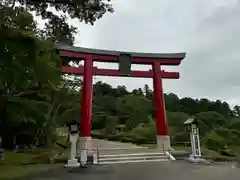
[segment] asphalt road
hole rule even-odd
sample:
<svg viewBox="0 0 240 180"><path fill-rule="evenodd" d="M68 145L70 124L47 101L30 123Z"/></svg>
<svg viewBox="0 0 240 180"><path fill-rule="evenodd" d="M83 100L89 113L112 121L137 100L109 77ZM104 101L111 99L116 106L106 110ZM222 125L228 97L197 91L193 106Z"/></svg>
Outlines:
<svg viewBox="0 0 240 180"><path fill-rule="evenodd" d="M40 177L33 179L36 180L124 180L157 180L161 179L166 180L239 180L240 172L238 168L233 168L229 165L196 165L181 161L173 161L169 162L160 162L138 163L121 164L107 165L100 165L90 166L85 169L75 168L77 169L68 169L64 168L56 170L46 173Z"/></svg>
<svg viewBox="0 0 240 180"><path fill-rule="evenodd" d="M124 180L157 180L161 179L166 180L240 180L240 168L234 168L229 164L215 165L211 164L205 165L198 165L183 161L169 161L167 162L152 162L136 163L122 164L100 165L90 165L85 169L77 168L71 169L65 168L57 169L47 172L36 178L33 180ZM105 141L101 140L93 140L93 147L99 146L101 148L133 148L132 150L128 150L128 152L139 151L145 152L150 150L144 149L137 149L137 145L122 143ZM123 150L105 150L101 153L119 153Z"/></svg>

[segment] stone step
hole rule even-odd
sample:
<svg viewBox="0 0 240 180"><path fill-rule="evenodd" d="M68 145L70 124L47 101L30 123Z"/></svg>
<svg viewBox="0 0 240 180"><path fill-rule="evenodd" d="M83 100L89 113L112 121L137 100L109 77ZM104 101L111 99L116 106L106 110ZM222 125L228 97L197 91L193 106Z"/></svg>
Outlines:
<svg viewBox="0 0 240 180"><path fill-rule="evenodd" d="M120 157L118 158L125 157L136 157L147 156L151 157L149 156L165 156L165 154L163 153L128 153L124 154L116 154L104 155L100 155L100 158L109 158Z"/></svg>
<svg viewBox="0 0 240 180"><path fill-rule="evenodd" d="M122 161L129 160L142 160L157 159L166 159L166 157L164 156L147 156L133 157L127 156L129 157L120 157L104 158L99 158L100 163L102 161L119 161L124 160Z"/></svg>
<svg viewBox="0 0 240 180"><path fill-rule="evenodd" d="M98 159L98 164L112 164L129 163L146 162L151 162L164 161L168 161L168 156L163 153L140 153L136 154L125 154L107 155L100 155Z"/></svg>
<svg viewBox="0 0 240 180"><path fill-rule="evenodd" d="M166 159L167 160L163 159L152 159L148 160L133 160L119 161L109 161L99 162L99 164L120 164L135 163L150 162L165 162L168 160Z"/></svg>
<svg viewBox="0 0 240 180"><path fill-rule="evenodd" d="M100 155L108 155L123 154L128 154L133 153L131 154L142 153L158 153L160 152L156 150L152 150L145 148L124 148L126 149L122 148L115 148L109 149L105 148L107 149L100 149L96 150L98 151Z"/></svg>

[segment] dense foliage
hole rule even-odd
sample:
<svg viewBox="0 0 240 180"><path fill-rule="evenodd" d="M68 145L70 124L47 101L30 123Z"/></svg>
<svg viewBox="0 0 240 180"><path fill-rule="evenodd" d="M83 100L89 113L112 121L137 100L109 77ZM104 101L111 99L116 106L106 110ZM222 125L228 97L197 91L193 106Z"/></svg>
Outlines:
<svg viewBox="0 0 240 180"><path fill-rule="evenodd" d="M76 27L73 27L68 24L67 17L74 18L78 18L80 22L82 21L93 24L96 20L100 18L108 11L112 12L111 3L102 1L96 6L91 6L88 1L83 1L79 4L52 4L45 1L40 1L28 0L26 7L23 0L15 0L11 1L5 0L1 0L0 3L0 95L0 136L2 136L4 146L8 148L14 147L17 144L28 144L36 145L43 144L47 145L51 140L55 133L55 128L65 124L68 119L79 118L79 101L80 103L79 93L74 89L81 84L78 78L70 79L60 75L60 59L54 47L54 42L61 42L73 44ZM33 17L34 13L46 20L44 29L39 29Z"/></svg>
<svg viewBox="0 0 240 180"><path fill-rule="evenodd" d="M93 130L93 136L100 138L107 138L111 140L117 140L125 142L132 142L142 144L155 143L156 141L155 122L154 121L155 117L153 101L153 93L146 84L143 89L139 88L132 91L133 92L128 92L124 86L120 86L114 88L107 84L102 82L97 82L94 86L94 91ZM239 106L236 105L232 110L227 103L219 100L215 101L211 101L207 99L179 98L176 94L170 93L165 95L165 101L167 113L167 117L172 145L187 144L190 142L188 128L183 124L191 115L196 117L200 131L200 136L202 144L204 147L217 152L226 154L226 149L232 151L239 152L240 125L239 110ZM117 129L117 132L109 132L106 128L112 120L116 123L112 125Z"/></svg>

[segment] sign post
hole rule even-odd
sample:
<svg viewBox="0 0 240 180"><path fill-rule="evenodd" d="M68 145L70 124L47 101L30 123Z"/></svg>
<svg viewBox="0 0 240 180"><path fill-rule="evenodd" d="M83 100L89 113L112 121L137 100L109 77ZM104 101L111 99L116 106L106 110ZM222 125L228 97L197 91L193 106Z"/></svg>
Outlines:
<svg viewBox="0 0 240 180"><path fill-rule="evenodd" d="M196 125L197 124L192 123L194 124L191 124L191 130L190 134L191 140L192 151L192 155L194 159L202 157L201 156L201 151L200 144L199 135L199 131Z"/></svg>
<svg viewBox="0 0 240 180"><path fill-rule="evenodd" d="M190 132L191 145L192 151L192 155L191 153L188 159L190 162L205 162L205 160L201 158L201 149L200 145L199 130L197 126L197 122L195 118L193 117L194 118L189 118L188 120L183 123L189 126L188 127L188 128Z"/></svg>

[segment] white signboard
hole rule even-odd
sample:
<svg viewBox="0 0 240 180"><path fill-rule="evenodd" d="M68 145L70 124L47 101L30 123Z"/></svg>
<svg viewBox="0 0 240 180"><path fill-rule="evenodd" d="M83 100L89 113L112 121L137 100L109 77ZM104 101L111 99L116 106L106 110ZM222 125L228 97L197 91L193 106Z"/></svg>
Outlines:
<svg viewBox="0 0 240 180"><path fill-rule="evenodd" d="M192 124L191 140L193 155L195 157L200 157L201 155L200 141L199 138L199 131L195 124Z"/></svg>

